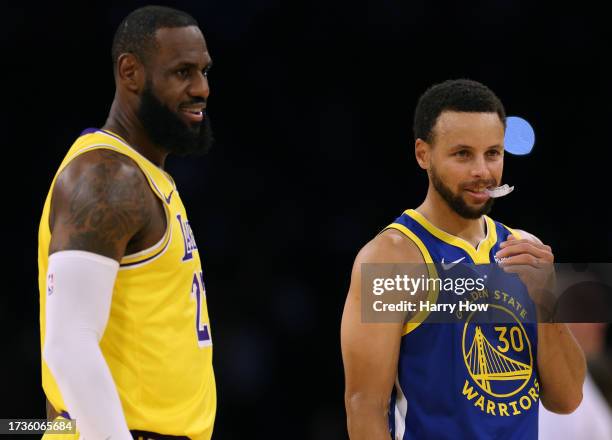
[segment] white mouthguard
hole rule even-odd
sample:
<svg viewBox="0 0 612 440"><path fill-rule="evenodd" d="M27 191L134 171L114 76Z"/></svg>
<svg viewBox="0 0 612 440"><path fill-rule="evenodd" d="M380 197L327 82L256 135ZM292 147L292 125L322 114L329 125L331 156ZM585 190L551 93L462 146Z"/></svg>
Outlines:
<svg viewBox="0 0 612 440"><path fill-rule="evenodd" d="M509 194L514 190L514 186L510 187L509 187L508 183L503 185L492 189L485 189L485 190L489 196L493 198L497 198L505 196Z"/></svg>

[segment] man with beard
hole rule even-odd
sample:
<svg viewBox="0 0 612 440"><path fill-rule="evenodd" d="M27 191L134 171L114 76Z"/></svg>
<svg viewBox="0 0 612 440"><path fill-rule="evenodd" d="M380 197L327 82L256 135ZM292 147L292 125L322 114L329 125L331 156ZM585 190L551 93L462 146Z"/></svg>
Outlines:
<svg viewBox="0 0 612 440"><path fill-rule="evenodd" d="M204 154L213 142L205 106L210 91L207 76L212 61L197 22L185 12L151 5L132 12L122 21L114 37L112 52L116 92L107 121L101 129L86 129L73 144L57 171L46 200L39 228L39 253L40 324L42 353L42 381L47 400L48 419L75 418L78 432L67 438L122 440L136 438L211 439L216 409L216 392L212 361L212 342L201 263L194 235L173 179L163 168L167 154Z"/></svg>
<svg viewBox="0 0 612 440"><path fill-rule="evenodd" d="M452 315L443 323L432 322L431 314L410 310L396 322L375 322L362 317L362 305L367 303L369 263L427 263L427 271L437 263L447 270L460 263L471 263L473 269L484 270L501 266L504 271L518 273L523 282L526 267L539 268L554 261L551 249L531 234L509 228L487 216L494 201L486 191L499 185L502 177L504 145L505 111L499 99L485 85L469 80L454 80L435 85L424 93L417 105L414 124L416 158L420 167L428 172L429 186L424 202L418 208L408 210L363 248L355 260L341 327L342 352L345 370L347 423L351 439L518 439L537 439L537 411L539 398L549 410L560 413L571 413L581 402L585 368L584 356L564 324L536 324L540 303L535 289L516 281L520 287L506 292L494 291L496 311L507 318L502 324L460 322ZM443 293L422 289L414 299L430 294L432 301L444 302ZM475 296L465 295L476 303Z"/></svg>

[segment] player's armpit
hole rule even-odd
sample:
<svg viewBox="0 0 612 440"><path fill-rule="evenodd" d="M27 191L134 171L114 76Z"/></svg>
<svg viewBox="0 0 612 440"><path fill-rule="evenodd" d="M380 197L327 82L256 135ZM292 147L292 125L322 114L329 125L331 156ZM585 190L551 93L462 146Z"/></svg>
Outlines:
<svg viewBox="0 0 612 440"><path fill-rule="evenodd" d="M128 242L133 236L146 227L152 216L148 184L145 177L136 164L127 156L108 150L100 149L82 154L71 161L56 179L51 201L50 228L52 233L49 254L63 250L82 250L105 256L120 261L124 254Z"/></svg>
<svg viewBox="0 0 612 440"><path fill-rule="evenodd" d="M387 414L390 396L396 377L403 322L385 323L368 323L362 321L361 304L362 263L422 263L423 261L417 248L406 238L400 237L396 231L387 231L365 246L356 258L352 273L350 286L343 314L341 329L341 339L345 376L345 402L349 435L351 439L366 439L370 440L389 439L389 431Z"/></svg>

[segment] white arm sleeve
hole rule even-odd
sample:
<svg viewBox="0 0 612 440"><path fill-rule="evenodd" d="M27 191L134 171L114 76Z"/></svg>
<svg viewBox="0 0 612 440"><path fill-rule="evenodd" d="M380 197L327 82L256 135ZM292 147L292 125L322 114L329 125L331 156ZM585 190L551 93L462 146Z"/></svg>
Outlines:
<svg viewBox="0 0 612 440"><path fill-rule="evenodd" d="M89 440L107 439L118 440L132 440L112 376L100 349L99 343L108 321L113 289L119 266L118 262L110 258L84 251L61 251L50 255L47 277L46 322L43 356L58 384L71 418L75 419L82 439Z"/></svg>

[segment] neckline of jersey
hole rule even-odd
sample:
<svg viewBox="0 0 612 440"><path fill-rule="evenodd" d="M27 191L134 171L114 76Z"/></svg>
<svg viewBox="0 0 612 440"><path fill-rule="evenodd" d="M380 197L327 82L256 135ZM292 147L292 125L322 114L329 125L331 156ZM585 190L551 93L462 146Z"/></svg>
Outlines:
<svg viewBox="0 0 612 440"><path fill-rule="evenodd" d="M425 216L412 208L404 212L416 221L435 237L448 244L462 249L471 257L475 264L481 264L490 262L489 254L491 249L497 240L497 235L494 222L488 216L484 215L485 225L487 230L485 238L479 242L478 246L474 247L471 243L462 238L449 233L439 228L429 221Z"/></svg>
<svg viewBox="0 0 612 440"><path fill-rule="evenodd" d="M136 154L148 163L160 171L164 176L168 180L171 187L176 190L176 186L173 179L167 172L158 166L138 151L132 146L122 137L116 133L110 130L106 129L97 129L97 131L101 133L114 138L119 141Z"/></svg>

